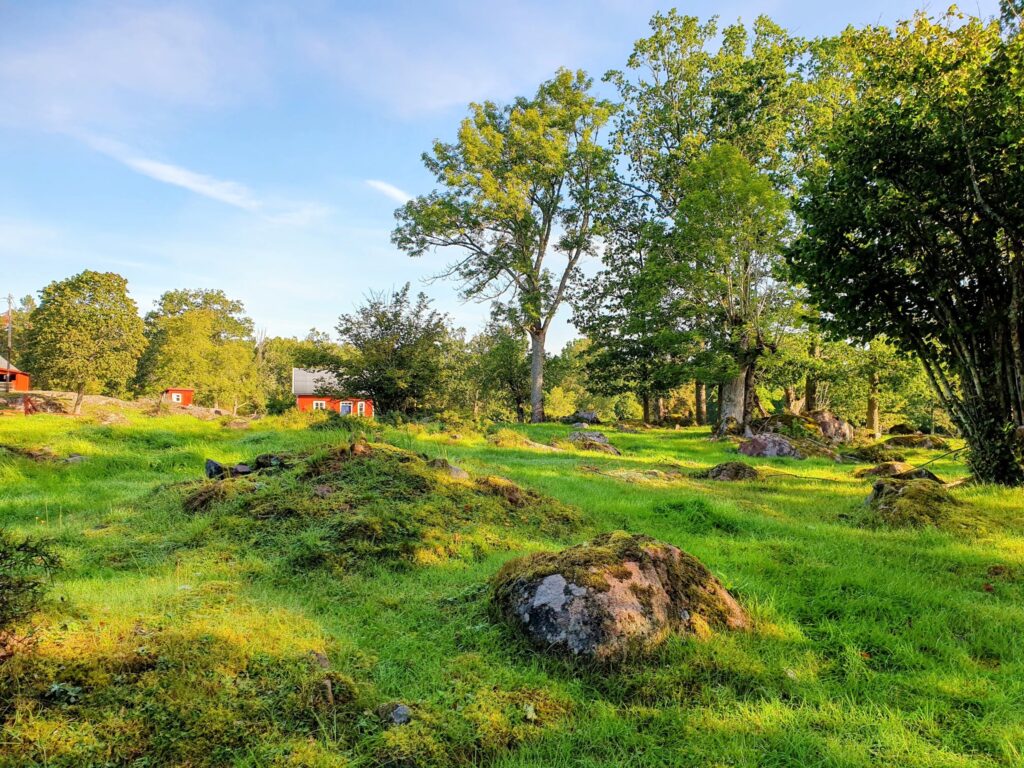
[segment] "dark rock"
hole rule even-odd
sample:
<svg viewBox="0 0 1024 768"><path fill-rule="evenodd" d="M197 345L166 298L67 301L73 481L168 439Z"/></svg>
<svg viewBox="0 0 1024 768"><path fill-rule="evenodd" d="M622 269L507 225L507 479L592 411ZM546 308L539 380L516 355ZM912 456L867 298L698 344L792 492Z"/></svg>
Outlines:
<svg viewBox="0 0 1024 768"><path fill-rule="evenodd" d="M781 435L769 433L754 436L754 437L740 444L738 448L739 452L745 455L753 457L787 457L799 459L805 458L803 453L798 450L789 439Z"/></svg>
<svg viewBox="0 0 1024 768"><path fill-rule="evenodd" d="M401 726L410 723L412 719L412 711L407 705L400 703L393 703L382 706L378 711L382 719L390 726Z"/></svg>
<svg viewBox="0 0 1024 768"><path fill-rule="evenodd" d="M918 434L918 430L909 424L903 423L891 426L888 430L888 434L893 435L911 435Z"/></svg>
<svg viewBox="0 0 1024 768"><path fill-rule="evenodd" d="M759 474L756 468L745 463L736 461L730 461L715 466L708 471L707 476L710 479L720 481L729 481L754 480L758 479Z"/></svg>
<svg viewBox="0 0 1024 768"><path fill-rule="evenodd" d="M615 660L656 648L673 632L706 636L719 629L749 629L750 621L743 609L701 562L674 546L643 536L615 532L558 553L539 553L507 563L494 579L493 605L500 615L534 644L544 650L597 660Z"/></svg>
<svg viewBox="0 0 1024 768"><path fill-rule="evenodd" d="M235 477L246 476L252 474L254 470L249 465L240 463L235 465L229 469L230 476Z"/></svg>
<svg viewBox="0 0 1024 768"><path fill-rule="evenodd" d="M611 444L609 440L603 433L594 431L579 431L570 433L567 439L577 450L581 450L606 453L612 455L618 456L622 453Z"/></svg>
<svg viewBox="0 0 1024 768"><path fill-rule="evenodd" d="M211 459L207 459L205 463L205 474L208 479L218 479L229 476L228 470L221 464Z"/></svg>

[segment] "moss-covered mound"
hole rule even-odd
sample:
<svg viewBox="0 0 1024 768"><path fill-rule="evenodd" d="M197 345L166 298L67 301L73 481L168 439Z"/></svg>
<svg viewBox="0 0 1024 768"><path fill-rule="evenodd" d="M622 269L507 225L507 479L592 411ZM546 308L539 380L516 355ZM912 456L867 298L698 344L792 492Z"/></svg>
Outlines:
<svg viewBox="0 0 1024 768"><path fill-rule="evenodd" d="M877 522L892 527L942 527L948 523L958 503L942 485L927 479L898 480L892 477L876 481L868 501L869 508L873 514L871 522Z"/></svg>
<svg viewBox="0 0 1024 768"><path fill-rule="evenodd" d="M911 434L913 435L897 435L889 438L885 441L884 445L888 447L922 449L929 450L949 450L950 446L946 440L936 435Z"/></svg>
<svg viewBox="0 0 1024 768"><path fill-rule="evenodd" d="M874 442L849 446L843 449L843 455L846 457L876 464L892 462L903 462L907 459L905 452L896 450L885 444Z"/></svg>
<svg viewBox="0 0 1024 768"><path fill-rule="evenodd" d="M898 461L886 461L872 467L867 467L858 469L854 472L854 476L858 478L891 477L899 475L905 472L913 470L913 466L904 462Z"/></svg>
<svg viewBox="0 0 1024 768"><path fill-rule="evenodd" d="M508 562L493 580L492 604L498 614L540 648L597 661L615 660L648 651L661 643L673 632L706 636L716 629L745 629L751 625L746 614L733 597L699 560L674 546L640 535L614 532L557 553L540 553Z"/></svg>
<svg viewBox="0 0 1024 768"><path fill-rule="evenodd" d="M790 437L803 437L819 439L824 437L822 430L815 419L808 416L786 412L779 414L773 414L764 418L751 420L751 429L756 433L772 432L786 435Z"/></svg>
<svg viewBox="0 0 1024 768"><path fill-rule="evenodd" d="M578 512L558 502L542 497L502 478L468 479L456 476L419 455L387 445L356 443L321 452L285 456L284 467L247 476L199 483L178 489L185 510L214 518L217 529L234 538L241 537L291 569L359 567L364 564L402 564L435 562L454 558L473 559L489 552L517 546L516 529L560 538L578 527Z"/></svg>

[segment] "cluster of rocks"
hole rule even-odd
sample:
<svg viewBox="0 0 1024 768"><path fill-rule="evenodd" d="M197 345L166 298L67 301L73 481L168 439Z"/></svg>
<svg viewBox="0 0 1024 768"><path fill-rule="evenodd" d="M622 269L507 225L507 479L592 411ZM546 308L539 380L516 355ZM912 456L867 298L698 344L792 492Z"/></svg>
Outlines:
<svg viewBox="0 0 1024 768"><path fill-rule="evenodd" d="M730 461L719 464L707 471L706 476L709 479L719 481L731 481L754 480L758 479L760 475L756 468L743 462L735 461Z"/></svg>
<svg viewBox="0 0 1024 768"><path fill-rule="evenodd" d="M584 427L593 425L597 425L602 422L595 411L579 411L569 416L561 418L562 423L571 425Z"/></svg>
<svg viewBox="0 0 1024 768"><path fill-rule="evenodd" d="M492 601L495 611L537 647L551 652L603 662L614 661L653 650L674 633L706 637L718 630L745 630L751 626L750 619L738 602L698 559L674 546L645 536L614 532L558 553L539 553L508 562L494 579Z"/></svg>
<svg viewBox="0 0 1024 768"><path fill-rule="evenodd" d="M228 466L209 458L205 460L205 474L207 479L218 480L229 478L247 476L256 472L285 469L290 466L286 458L276 454L267 453L257 456L252 463L240 463Z"/></svg>

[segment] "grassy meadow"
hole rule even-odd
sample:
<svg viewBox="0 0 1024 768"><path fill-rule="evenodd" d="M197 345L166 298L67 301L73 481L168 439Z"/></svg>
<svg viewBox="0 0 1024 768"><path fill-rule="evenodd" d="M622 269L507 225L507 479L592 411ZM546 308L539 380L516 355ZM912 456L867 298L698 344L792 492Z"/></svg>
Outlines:
<svg viewBox="0 0 1024 768"><path fill-rule="evenodd" d="M16 534L53 539L63 560L42 610L30 623L31 643L0 665L0 766L376 766L1024 766L1024 494L980 485L960 487L957 526L947 529L890 530L864 524L869 481L852 478L853 466L823 460L748 460L765 470L763 480L729 483L696 479L693 472L736 457L733 443L710 441L704 429L605 431L624 456L546 451L509 441L502 448L475 434L452 435L422 427L368 427L368 439L455 463L476 478L503 476L538 494L519 508L387 452L370 470L330 461L354 436L344 429L315 429L296 417L267 418L243 428L188 417L131 415L124 424L46 415L0 419L0 446L50 449L57 458L40 462L0 449L0 523ZM604 669L539 655L489 616L487 582L505 560L527 552L560 547L615 529L644 533L678 545L703 560L752 614L755 630L702 640L674 638L654 657ZM238 482L206 506L192 504L206 458L235 463L269 451L313 456L307 469ZM566 436L569 426L511 427L539 444ZM967 476L963 464L948 456L928 466L947 481ZM411 724L386 728L383 714L397 701L412 708ZM910 451L909 461L921 465L939 452Z"/></svg>

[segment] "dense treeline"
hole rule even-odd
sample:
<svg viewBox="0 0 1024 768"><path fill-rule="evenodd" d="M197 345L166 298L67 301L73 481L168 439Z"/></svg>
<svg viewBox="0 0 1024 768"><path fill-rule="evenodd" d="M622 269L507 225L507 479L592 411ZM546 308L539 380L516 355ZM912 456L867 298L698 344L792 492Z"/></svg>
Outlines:
<svg viewBox="0 0 1024 768"><path fill-rule="evenodd" d="M600 98L586 73L561 70L533 93L504 104L472 104L453 141L437 141L423 159L437 187L399 208L393 242L414 258L439 250L452 258L443 275L458 281L465 298L492 303L492 322L470 336L409 287L374 295L338 322L335 336L314 331L305 339L265 338L239 304L219 291L170 290L142 320L117 275L87 272L43 289L38 304L23 303L19 345L38 382L79 391L152 394L168 386L194 386L200 403L249 412L286 408L291 365L331 370L350 394L372 396L383 413L540 421L591 409L606 417L706 422L719 434L746 431L753 420L774 411L830 409L877 435L887 421L907 421L920 428L958 428L967 439L978 478L1022 483L1020 430L1024 419L1024 266L1020 149L1024 142L1022 46L1017 3L1006 2L1002 18L986 21L951 12L938 21L922 15L893 29L872 27L821 40L802 40L765 18L725 26L672 12L657 15L623 67L604 76L618 98ZM547 342L552 321L566 305L582 338L553 355Z"/></svg>

